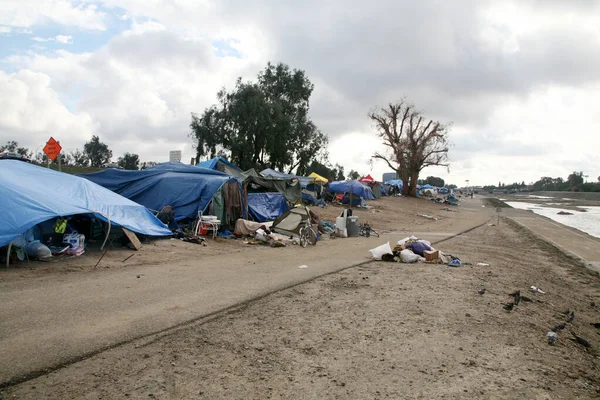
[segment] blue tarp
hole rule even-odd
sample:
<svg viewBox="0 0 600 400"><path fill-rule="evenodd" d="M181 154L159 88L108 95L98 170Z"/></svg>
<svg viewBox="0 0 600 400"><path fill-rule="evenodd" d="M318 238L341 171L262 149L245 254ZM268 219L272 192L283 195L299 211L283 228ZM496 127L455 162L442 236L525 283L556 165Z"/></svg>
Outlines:
<svg viewBox="0 0 600 400"><path fill-rule="evenodd" d="M312 194L304 192L302 192L301 196L301 200L303 204L310 205L323 206L325 208L326 204L324 200L315 198Z"/></svg>
<svg viewBox="0 0 600 400"><path fill-rule="evenodd" d="M424 185L423 185L419 188L424 189L434 189L434 187L432 185L428 184Z"/></svg>
<svg viewBox="0 0 600 400"><path fill-rule="evenodd" d="M216 157L209 160L200 162L195 165L199 167L216 170L217 164L220 162L225 164L231 167L239 170L239 167L236 166L225 159L221 157Z"/></svg>
<svg viewBox="0 0 600 400"><path fill-rule="evenodd" d="M167 205L172 205L176 219L186 218L196 218L198 211L205 211L213 197L225 182L234 181L236 179L216 170L183 164L178 162L169 162L160 164L142 171L132 171L112 169L94 173L80 175L83 177L142 205L153 211L158 211Z"/></svg>
<svg viewBox="0 0 600 400"><path fill-rule="evenodd" d="M272 176L270 177L289 179L293 178L298 179L301 184L302 188L306 188L310 184L314 182L314 178L298 176L284 173L268 168L260 172L264 176Z"/></svg>
<svg viewBox="0 0 600 400"><path fill-rule="evenodd" d="M353 194L358 196L367 200L371 200L375 199L375 198L370 187L361 183L357 180L350 180L346 181L337 181L329 183L328 191L338 193L350 193L351 190Z"/></svg>
<svg viewBox="0 0 600 400"><path fill-rule="evenodd" d="M105 215L110 219L111 223L141 234L152 236L163 236L172 234L164 224L144 207L87 180L79 177L36 166L25 162L13 160L1 160L0 165L0 185L2 192L0 199L0 246L4 246L39 223L57 217L81 214L93 214L98 218L106 221Z"/></svg>
<svg viewBox="0 0 600 400"><path fill-rule="evenodd" d="M248 203L249 213L256 222L264 222L274 220L289 210L289 206L285 198L281 193L275 192L266 192L262 193L248 193Z"/></svg>
<svg viewBox="0 0 600 400"><path fill-rule="evenodd" d="M385 182L385 184L386 184L399 187L400 188L404 187L403 186L403 181L399 179L394 179L396 180L390 180Z"/></svg>
<svg viewBox="0 0 600 400"><path fill-rule="evenodd" d="M439 188L438 191L439 194L447 194L449 193L449 189L445 187L441 187L443 188Z"/></svg>

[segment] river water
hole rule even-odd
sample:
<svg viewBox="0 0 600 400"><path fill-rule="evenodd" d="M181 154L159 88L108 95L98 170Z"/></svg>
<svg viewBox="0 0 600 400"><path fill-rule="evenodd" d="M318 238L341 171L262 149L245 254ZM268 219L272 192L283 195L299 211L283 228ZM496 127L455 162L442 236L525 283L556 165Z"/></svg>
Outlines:
<svg viewBox="0 0 600 400"><path fill-rule="evenodd" d="M535 213L551 219L557 222L584 232L596 237L600 238L600 206L583 205L579 205L580 201L571 197L573 193L565 193L563 198L563 194L550 196L540 195L525 195L513 196L519 201L513 201L505 199L501 199L514 208L519 209L530 210ZM560 212L572 214L570 215L559 214Z"/></svg>

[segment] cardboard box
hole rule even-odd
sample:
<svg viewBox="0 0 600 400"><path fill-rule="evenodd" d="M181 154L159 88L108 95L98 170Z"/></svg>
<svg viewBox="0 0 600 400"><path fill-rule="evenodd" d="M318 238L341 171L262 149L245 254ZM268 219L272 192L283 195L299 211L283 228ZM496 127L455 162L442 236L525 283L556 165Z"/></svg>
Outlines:
<svg viewBox="0 0 600 400"><path fill-rule="evenodd" d="M424 251L424 255L427 262L438 262L439 256L439 252L438 250L435 250L431 251Z"/></svg>

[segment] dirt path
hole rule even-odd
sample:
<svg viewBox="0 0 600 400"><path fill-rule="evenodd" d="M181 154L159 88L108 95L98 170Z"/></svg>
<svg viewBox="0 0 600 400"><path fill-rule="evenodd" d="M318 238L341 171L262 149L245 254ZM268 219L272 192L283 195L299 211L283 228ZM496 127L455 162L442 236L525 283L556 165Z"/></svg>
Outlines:
<svg viewBox="0 0 600 400"><path fill-rule="evenodd" d="M296 247L278 248L245 245L242 240L209 242L207 247L171 240L158 241L146 246L139 252L110 250L95 269L100 253L89 252L86 258L71 259L64 263L33 263L32 267L12 268L0 272L0 358L4 367L0 369L0 383L18 381L118 344L185 323L288 286L369 260L368 250L387 240L397 240L398 233L384 238L356 238L325 240L306 249ZM488 217L476 200L471 203L472 207L460 207L435 221L416 216L415 209L431 214L439 212L440 206L413 199L389 198L374 203L378 208L356 212L360 220L369 217L373 226L401 230L411 226L418 227L419 231L432 231L432 241L451 236L460 231L485 222ZM341 209L332 207L323 211L323 216L338 215ZM309 269L298 269L301 264L309 265ZM131 253L136 255L123 262Z"/></svg>
<svg viewBox="0 0 600 400"><path fill-rule="evenodd" d="M457 268L433 265L409 265L379 262L345 270L268 296L245 306L181 328L115 348L54 372L6 389L5 398L97 399L104 398L168 399L191 398L222 399L345 398L553 398L597 398L600 382L600 364L595 350L587 350L570 339L569 331L574 330L589 341L595 349L600 348L600 334L589 322L599 322L600 282L598 276L535 237L519 226L505 219L499 226L484 226L469 233L444 242L442 249L460 256L463 261L491 263L490 267L468 266ZM546 332L566 317L561 312L566 308L576 311L574 321L559 333L559 340L553 347L546 343ZM537 302L523 302L509 313L501 306L511 299L507 294L517 289ZM535 294L525 291L531 284L541 287L547 294ZM483 296L476 293L483 287L488 289Z"/></svg>

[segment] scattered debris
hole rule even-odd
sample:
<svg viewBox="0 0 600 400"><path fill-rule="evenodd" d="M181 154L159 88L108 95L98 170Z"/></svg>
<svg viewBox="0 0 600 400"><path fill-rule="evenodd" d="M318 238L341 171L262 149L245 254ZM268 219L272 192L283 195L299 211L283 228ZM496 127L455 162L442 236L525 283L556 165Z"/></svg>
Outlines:
<svg viewBox="0 0 600 400"><path fill-rule="evenodd" d="M490 266L490 264L489 263L485 263L482 262L478 263L475 265L485 267Z"/></svg>
<svg viewBox="0 0 600 400"><path fill-rule="evenodd" d="M558 335L553 331L549 331L547 334L548 343L551 345L553 345L558 339Z"/></svg>
<svg viewBox="0 0 600 400"><path fill-rule="evenodd" d="M300 269L306 269L309 267L306 265L301 265L297 267Z"/></svg>
<svg viewBox="0 0 600 400"><path fill-rule="evenodd" d="M545 292L540 289L541 288L535 286L531 286L530 289L531 292L536 292L541 294L545 294Z"/></svg>
<svg viewBox="0 0 600 400"><path fill-rule="evenodd" d="M589 324L595 327L595 328L600 329L600 322L596 322L595 323L591 323Z"/></svg>
<svg viewBox="0 0 600 400"><path fill-rule="evenodd" d="M436 221L440 220L438 218L430 215L424 214L422 214L418 213L417 216L418 216L432 220Z"/></svg>
<svg viewBox="0 0 600 400"><path fill-rule="evenodd" d="M567 319L568 322L572 322L574 319L574 313L572 310Z"/></svg>
<svg viewBox="0 0 600 400"><path fill-rule="evenodd" d="M562 313L562 314L567 315L569 315L571 311L568 307L567 309L565 309Z"/></svg>
<svg viewBox="0 0 600 400"><path fill-rule="evenodd" d="M486 290L486 288L483 288L479 290L478 293L480 295L481 295L485 294Z"/></svg>
<svg viewBox="0 0 600 400"><path fill-rule="evenodd" d="M522 300L520 301L527 302L533 302L537 301L529 297L521 295L520 299Z"/></svg>
<svg viewBox="0 0 600 400"><path fill-rule="evenodd" d="M513 310L515 304L513 303L506 303L508 304L504 304L503 307L504 310L509 311Z"/></svg>

